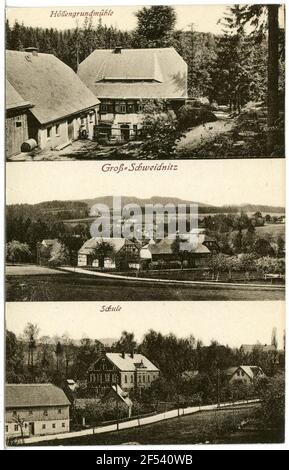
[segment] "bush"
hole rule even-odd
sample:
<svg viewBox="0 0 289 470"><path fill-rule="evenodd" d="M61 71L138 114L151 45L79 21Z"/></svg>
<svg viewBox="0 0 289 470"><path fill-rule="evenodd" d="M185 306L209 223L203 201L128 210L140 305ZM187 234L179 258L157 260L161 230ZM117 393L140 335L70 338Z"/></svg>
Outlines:
<svg viewBox="0 0 289 470"><path fill-rule="evenodd" d="M183 106L179 109L177 113L178 125L181 130L185 130L191 127L194 127L207 122L213 122L217 120L217 119L213 112L205 106L197 107L192 105L188 104Z"/></svg>

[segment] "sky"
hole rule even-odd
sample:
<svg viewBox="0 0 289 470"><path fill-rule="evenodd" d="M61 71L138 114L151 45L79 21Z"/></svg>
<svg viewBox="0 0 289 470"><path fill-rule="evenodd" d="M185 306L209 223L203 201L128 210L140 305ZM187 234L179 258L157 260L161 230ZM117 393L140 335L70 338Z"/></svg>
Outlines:
<svg viewBox="0 0 289 470"><path fill-rule="evenodd" d="M27 203L31 204L51 200L75 200L107 196L133 196L141 198L148 198L154 196L176 197L192 201L215 205L224 205L243 204L247 203L280 206L285 206L285 188L284 182L285 170L285 159L230 159L229 160L162 161L164 165L172 164L178 167L178 171L134 171L130 172L102 171L104 162L90 161L74 162L27 162L9 163L6 167L6 204ZM160 161L143 161L143 166L160 164ZM113 169L118 167L122 162L117 161L109 163ZM125 164L131 165L130 161Z"/></svg>
<svg viewBox="0 0 289 470"><path fill-rule="evenodd" d="M283 346L284 316L284 302L279 301L253 302L203 302L121 302L121 312L100 313L103 303L97 302L50 302L6 303L6 328L17 335L21 334L28 322L36 323L40 329L40 336L47 335L52 336L67 333L75 340L87 337L94 339L103 338L119 338L123 329L134 333L136 338L139 342L145 333L151 329L167 334L172 332L179 337L187 337L191 334L207 345L213 338L222 344L227 344L232 347L239 347L243 344L254 344L258 341L263 344L270 344L273 326L277 328L277 338L279 346Z"/></svg>
<svg viewBox="0 0 289 470"><path fill-rule="evenodd" d="M94 1L92 6L72 7L65 6L22 8L7 8L6 15L12 25L16 19L28 26L63 29L76 27L77 23L76 19L70 16L63 16L63 11L68 12L90 11L98 12L108 9L112 11L111 15L102 16L103 24L111 25L117 27L122 30L133 30L136 26L136 20L135 13L142 7L137 5L119 6L102 6L100 2ZM223 16L228 5L220 4L194 5L179 5L174 5L177 16L176 28L185 31L190 29L193 22L194 30L202 32L210 32L214 34L221 34L223 25L218 22ZM279 13L280 26L284 26L284 11L280 8ZM94 26L98 21L98 16L94 16ZM60 5L68 4L64 1L59 1ZM82 25L83 20L81 18L78 26ZM50 1L51 5L58 2ZM10 1L9 4L19 3ZM99 2L100 5L95 7ZM159 2L151 2L157 4ZM57 17L56 12L59 13Z"/></svg>
<svg viewBox="0 0 289 470"><path fill-rule="evenodd" d="M76 18L58 16L60 17L51 16L51 11L63 10L70 11L89 11L93 10L98 11L109 8L114 13L110 16L102 16L103 24L115 26L123 30L133 30L136 26L136 18L134 14L142 7L138 6L111 6L100 7L76 7L70 8L66 7L32 8L8 8L6 15L12 25L16 19L28 26L51 28L52 27L62 29L76 27ZM227 5L179 5L175 7L177 18L176 28L186 30L190 29L190 24L194 23L195 30L205 32L220 33L222 28L218 21L223 15ZM97 15L94 20L95 26L98 21ZM81 19L79 24L81 25L83 20Z"/></svg>

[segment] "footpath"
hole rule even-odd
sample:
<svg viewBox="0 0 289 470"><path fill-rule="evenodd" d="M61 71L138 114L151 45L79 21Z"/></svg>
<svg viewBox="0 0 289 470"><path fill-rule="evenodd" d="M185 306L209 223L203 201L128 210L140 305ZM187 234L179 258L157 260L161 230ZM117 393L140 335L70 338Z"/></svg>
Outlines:
<svg viewBox="0 0 289 470"><path fill-rule="evenodd" d="M134 418L129 420L97 427L86 429L79 431L57 434L24 438L23 442L24 444L39 443L54 440L60 440L80 437L90 435L102 434L125 429L139 427L169 419L187 415L204 411L210 411L223 408L251 405L260 402L260 399L253 399L249 400L244 400L210 405L189 407L185 408L180 408L144 417Z"/></svg>

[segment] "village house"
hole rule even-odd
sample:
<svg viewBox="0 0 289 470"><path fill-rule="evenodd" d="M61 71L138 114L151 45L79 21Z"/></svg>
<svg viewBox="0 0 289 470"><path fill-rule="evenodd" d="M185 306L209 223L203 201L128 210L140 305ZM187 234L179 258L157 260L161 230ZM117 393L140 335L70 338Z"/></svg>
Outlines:
<svg viewBox="0 0 289 470"><path fill-rule="evenodd" d="M257 378L265 377L263 370L258 366L241 365L236 367L231 367L226 370L225 373L230 384L240 383L245 385L249 385L253 383Z"/></svg>
<svg viewBox="0 0 289 470"><path fill-rule="evenodd" d="M179 245L176 249L176 238L165 238L154 243L149 243L141 248L140 253L141 260L146 261L147 265L151 262L174 262L182 259L183 264L189 267L195 268L200 267L207 267L209 259L212 255L220 251L219 247L216 241L204 233L201 228L198 232L194 233L191 232L189 235L179 237Z"/></svg>
<svg viewBox="0 0 289 470"><path fill-rule="evenodd" d="M6 137L5 142L6 152L6 156L9 157L19 153L22 143L28 139L28 119L27 115L28 111L33 105L28 101L24 100L10 83L7 79L6 82L6 112L5 131Z"/></svg>
<svg viewBox="0 0 289 470"><path fill-rule="evenodd" d="M117 385L112 385L102 400L104 402L111 402L115 403L117 401L116 400L121 404L126 406L128 413L128 417L131 417L133 403L129 396L129 392L123 390L120 386L116 384Z"/></svg>
<svg viewBox="0 0 289 470"><path fill-rule="evenodd" d="M63 390L52 384L5 384L5 438L13 438L26 437L36 435L44 435L68 432L70 428L69 413L70 403Z"/></svg>
<svg viewBox="0 0 289 470"><path fill-rule="evenodd" d="M138 390L150 387L151 383L155 380L159 378L160 371L153 363L142 354L128 353L123 352L121 353L103 353L99 359L88 369L88 387L98 393L106 391L107 393L108 388L119 385L123 391Z"/></svg>
<svg viewBox="0 0 289 470"><path fill-rule="evenodd" d="M6 76L9 83L6 105L11 106L11 94L14 93L13 100L17 99L20 105L24 103L27 111L27 118L26 131L20 136L18 120L11 130L11 122L7 112L7 132L6 139L12 142L7 150L7 156L32 149L36 146L40 149L60 149L80 137L93 139L94 127L98 121L98 115L99 101L96 97L85 85L73 70L52 54L38 53L36 48L29 48L23 51L6 50ZM17 92L19 99L15 94L13 90Z"/></svg>
<svg viewBox="0 0 289 470"><path fill-rule="evenodd" d="M87 266L104 268L109 269L126 269L139 268L140 264L139 257L140 245L136 242L122 238L100 238L96 237L90 239L85 242L78 252L78 266L82 267ZM114 251L113 255L107 256L103 259L95 257L94 251L98 244L103 242L109 243L113 247Z"/></svg>
<svg viewBox="0 0 289 470"><path fill-rule="evenodd" d="M258 343L254 344L242 344L240 348L240 351L243 355L250 354L254 353L256 351L269 353L276 352L277 350L276 346L272 344L261 344Z"/></svg>
<svg viewBox="0 0 289 470"><path fill-rule="evenodd" d="M184 104L187 97L187 65L174 48L123 49L121 46L114 49L104 50L98 49L93 52L79 65L78 74L81 79L100 101L100 119L97 128L98 136L113 139L127 140L137 135L143 119L143 104L148 100L166 100L169 109L175 110Z"/></svg>

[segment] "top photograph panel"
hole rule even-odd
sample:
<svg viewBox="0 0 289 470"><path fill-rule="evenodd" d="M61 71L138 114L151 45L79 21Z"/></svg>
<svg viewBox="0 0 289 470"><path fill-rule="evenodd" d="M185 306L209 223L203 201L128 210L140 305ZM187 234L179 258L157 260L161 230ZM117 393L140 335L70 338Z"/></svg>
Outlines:
<svg viewBox="0 0 289 470"><path fill-rule="evenodd" d="M284 5L251 5L226 5L85 7L7 8L6 13L6 160L13 162L25 161L96 160L254 158L285 157L284 130L285 58Z"/></svg>

